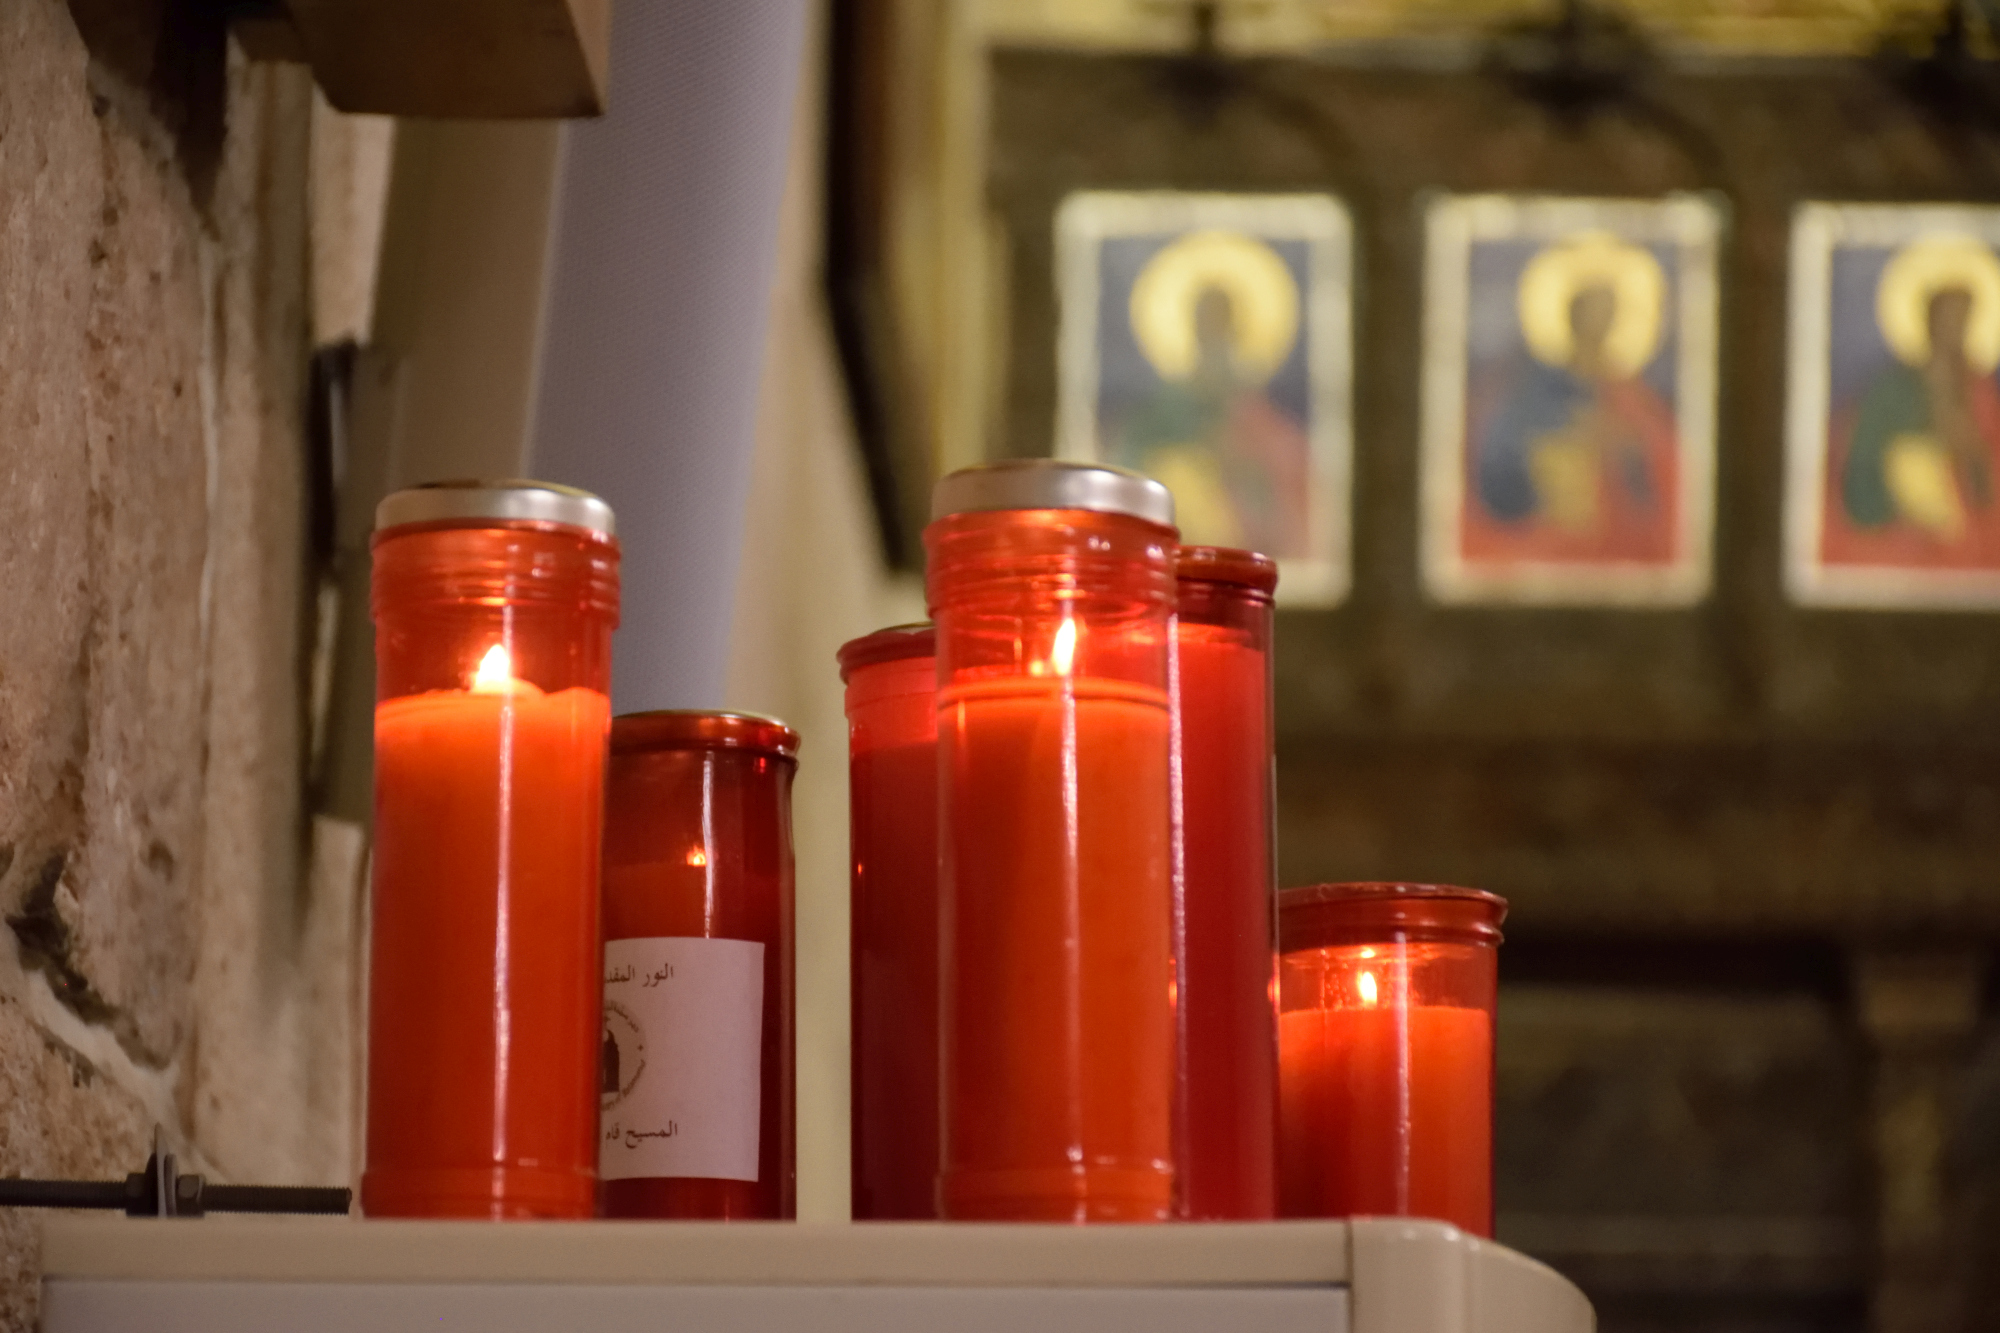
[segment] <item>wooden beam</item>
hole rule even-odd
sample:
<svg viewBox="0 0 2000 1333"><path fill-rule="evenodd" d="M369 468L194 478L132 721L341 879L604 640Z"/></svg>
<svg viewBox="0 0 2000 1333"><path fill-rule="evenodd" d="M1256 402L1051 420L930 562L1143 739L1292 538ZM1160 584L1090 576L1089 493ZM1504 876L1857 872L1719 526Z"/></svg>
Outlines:
<svg viewBox="0 0 2000 1333"><path fill-rule="evenodd" d="M288 5L318 82L331 104L342 111L443 118L564 118L601 115L606 106L611 0L296 0Z"/></svg>

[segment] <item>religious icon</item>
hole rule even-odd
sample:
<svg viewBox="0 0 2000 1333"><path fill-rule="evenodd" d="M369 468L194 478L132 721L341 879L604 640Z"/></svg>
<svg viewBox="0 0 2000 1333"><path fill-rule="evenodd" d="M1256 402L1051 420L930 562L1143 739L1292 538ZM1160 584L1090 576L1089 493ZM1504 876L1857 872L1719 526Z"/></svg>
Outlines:
<svg viewBox="0 0 2000 1333"><path fill-rule="evenodd" d="M1330 196L1088 192L1070 196L1057 216L1058 280L1061 311L1057 457L1127 466L1150 474L1173 490L1184 541L1256 549L1278 559L1281 605L1333 605L1348 588L1350 227L1344 206Z"/></svg>
<svg viewBox="0 0 2000 1333"><path fill-rule="evenodd" d="M1720 212L1706 199L1608 200L1505 196L1440 197L1428 209L1422 417L1423 569L1427 590L1440 601L1599 605L1686 605L1701 599L1709 584L1716 368L1716 254Z"/></svg>
<svg viewBox="0 0 2000 1333"><path fill-rule="evenodd" d="M1793 230L1785 579L1794 598L1812 604L1897 608L2000 608L2000 348L2000 209L1945 206L1803 205Z"/></svg>

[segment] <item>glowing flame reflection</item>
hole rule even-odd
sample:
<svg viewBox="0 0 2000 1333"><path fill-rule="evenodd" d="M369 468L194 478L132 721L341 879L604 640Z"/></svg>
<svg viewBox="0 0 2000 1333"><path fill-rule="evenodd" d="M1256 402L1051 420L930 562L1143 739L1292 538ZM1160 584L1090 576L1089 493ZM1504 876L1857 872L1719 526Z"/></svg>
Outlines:
<svg viewBox="0 0 2000 1333"><path fill-rule="evenodd" d="M503 645L495 644L483 656L476 671L472 686L474 693L502 693L507 691L513 683L510 657Z"/></svg>
<svg viewBox="0 0 2000 1333"><path fill-rule="evenodd" d="M1059 675L1069 675L1073 669L1077 635L1077 625L1075 620L1066 618L1055 633L1050 655L1050 665L1053 672Z"/></svg>

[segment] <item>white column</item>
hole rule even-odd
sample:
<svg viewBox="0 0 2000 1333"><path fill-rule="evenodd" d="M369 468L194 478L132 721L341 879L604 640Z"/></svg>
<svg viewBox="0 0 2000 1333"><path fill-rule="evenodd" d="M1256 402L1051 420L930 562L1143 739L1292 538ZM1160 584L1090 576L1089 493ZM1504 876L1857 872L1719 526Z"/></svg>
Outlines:
<svg viewBox="0 0 2000 1333"><path fill-rule="evenodd" d="M565 127L530 457L534 476L596 491L616 510L624 556L623 624L615 642L615 710L717 706L721 699L750 473L793 109L811 6L800 0L630 0L615 6L609 114Z"/></svg>

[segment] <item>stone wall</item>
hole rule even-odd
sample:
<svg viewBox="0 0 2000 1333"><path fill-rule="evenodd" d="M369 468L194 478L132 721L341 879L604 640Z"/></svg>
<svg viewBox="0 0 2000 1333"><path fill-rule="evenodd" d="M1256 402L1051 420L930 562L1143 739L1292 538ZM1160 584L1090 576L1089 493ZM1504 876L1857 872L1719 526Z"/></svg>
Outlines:
<svg viewBox="0 0 2000 1333"><path fill-rule="evenodd" d="M349 831L308 819L303 792L310 619L303 428L311 319L308 191L313 89L302 67L247 64L191 6L11 0L0 6L0 619L0 905L11 931L0 943L0 1174L113 1178L138 1167L157 1123L195 1165L225 1179L344 1182L352 1154L351 968L359 844ZM35 1324L35 1217L0 1213L0 1328Z"/></svg>

